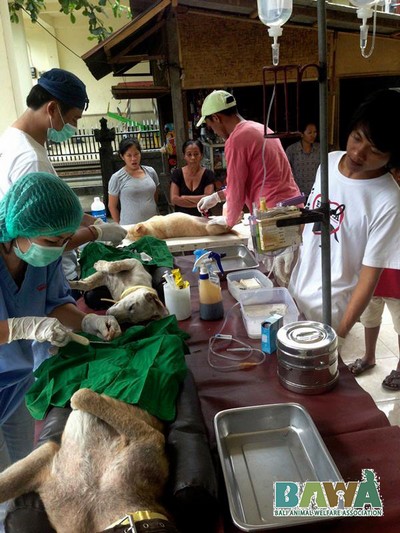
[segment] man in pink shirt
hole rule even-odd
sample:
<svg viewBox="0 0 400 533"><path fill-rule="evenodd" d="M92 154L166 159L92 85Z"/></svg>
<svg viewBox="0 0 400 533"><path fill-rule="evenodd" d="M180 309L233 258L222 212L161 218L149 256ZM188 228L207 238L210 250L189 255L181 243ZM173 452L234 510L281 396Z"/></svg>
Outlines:
<svg viewBox="0 0 400 533"><path fill-rule="evenodd" d="M290 165L279 139L271 138L264 139L264 126L257 122L245 120L238 112L235 98L229 93L223 90L215 90L205 98L202 107L202 116L197 124L198 128L204 121L218 135L226 140L225 145L225 154L227 166L226 188L201 199L198 204L198 210L203 213L207 211L218 203L227 200L224 209L224 217L218 217L212 222L232 227L237 223L244 205L253 213L253 205L259 206L260 197L265 197L267 207L273 207L280 201L301 195L293 176Z"/></svg>

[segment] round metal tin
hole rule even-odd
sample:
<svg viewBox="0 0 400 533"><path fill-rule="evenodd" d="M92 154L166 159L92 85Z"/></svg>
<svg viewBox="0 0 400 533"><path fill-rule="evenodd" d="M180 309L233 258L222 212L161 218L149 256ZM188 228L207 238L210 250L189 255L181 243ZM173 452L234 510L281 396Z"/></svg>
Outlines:
<svg viewBox="0 0 400 533"><path fill-rule="evenodd" d="M329 325L311 321L301 321L288 324L279 329L277 336L278 375L282 385L294 392L300 392L306 394L318 394L331 389L336 383L338 379L338 366L337 337L335 332Z"/></svg>

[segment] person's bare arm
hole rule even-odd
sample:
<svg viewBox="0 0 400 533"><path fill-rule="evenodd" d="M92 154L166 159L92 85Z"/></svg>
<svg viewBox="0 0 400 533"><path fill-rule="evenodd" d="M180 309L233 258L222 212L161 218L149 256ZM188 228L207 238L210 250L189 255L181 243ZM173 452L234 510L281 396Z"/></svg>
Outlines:
<svg viewBox="0 0 400 533"><path fill-rule="evenodd" d="M0 323L0 344L5 344L8 342L9 334L9 329L7 320L1 320Z"/></svg>
<svg viewBox="0 0 400 533"><path fill-rule="evenodd" d="M108 200L108 206L111 216L114 221L115 222L119 224L120 220L119 202L119 198L118 196L110 195L109 193Z"/></svg>
<svg viewBox="0 0 400 533"><path fill-rule="evenodd" d="M68 251L73 250L84 244L97 239L97 235L96 231L90 228L90 226L85 227L81 226L74 234L68 242L65 250Z"/></svg>
<svg viewBox="0 0 400 533"><path fill-rule="evenodd" d="M364 266L364 264L361 268L358 282L352 294L344 314L337 330L338 336L344 338L349 332L367 306L373 294L381 273L383 269L379 268Z"/></svg>
<svg viewBox="0 0 400 533"><path fill-rule="evenodd" d="M66 303L55 308L48 316L51 317L56 318L65 326L71 328L75 331L81 331L81 324L85 314L77 308L77 306L72 303Z"/></svg>

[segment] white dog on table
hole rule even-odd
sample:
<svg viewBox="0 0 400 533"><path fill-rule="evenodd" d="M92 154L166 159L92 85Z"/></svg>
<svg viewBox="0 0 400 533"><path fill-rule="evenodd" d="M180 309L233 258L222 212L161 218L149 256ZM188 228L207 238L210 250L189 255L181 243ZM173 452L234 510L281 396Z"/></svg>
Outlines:
<svg viewBox="0 0 400 533"><path fill-rule="evenodd" d="M138 260L132 258L114 261L97 261L94 265L95 273L84 279L70 282L71 288L83 291L88 291L101 286L107 286L111 294L114 304L107 311L107 315L113 315L120 322L126 322L135 323L158 319L168 315L168 311L159 298L155 289L152 288L152 277Z"/></svg>

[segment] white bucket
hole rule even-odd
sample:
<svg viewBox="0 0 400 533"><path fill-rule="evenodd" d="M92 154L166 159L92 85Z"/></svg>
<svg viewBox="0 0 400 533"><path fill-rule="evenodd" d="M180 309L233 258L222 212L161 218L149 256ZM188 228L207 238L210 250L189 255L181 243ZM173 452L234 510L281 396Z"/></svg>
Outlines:
<svg viewBox="0 0 400 533"><path fill-rule="evenodd" d="M190 286L181 289L177 288L178 289L171 288L166 282L163 286L165 302L165 306L166 306L170 314L175 314L177 320L179 321L188 319L191 315L191 307L190 290Z"/></svg>

